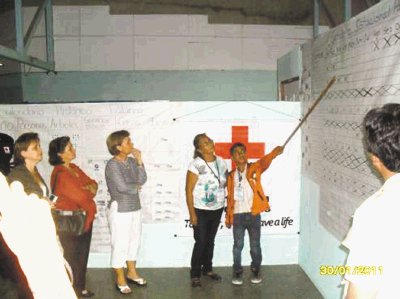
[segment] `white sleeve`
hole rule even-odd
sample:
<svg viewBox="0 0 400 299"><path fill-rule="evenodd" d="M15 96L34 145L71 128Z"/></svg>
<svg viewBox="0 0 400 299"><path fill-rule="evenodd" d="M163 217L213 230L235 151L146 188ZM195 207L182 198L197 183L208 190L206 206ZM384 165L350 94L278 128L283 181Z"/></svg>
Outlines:
<svg viewBox="0 0 400 299"><path fill-rule="evenodd" d="M381 274L378 270L382 263L381 261L382 247L376 236L380 233L375 230L375 226L370 217L365 217L368 215L357 215L357 211L353 220L352 227L343 244L350 249L346 264L346 273L344 278L349 281L365 288L374 289L379 287L381 279ZM367 274L365 269L374 269L374 273Z"/></svg>
<svg viewBox="0 0 400 299"><path fill-rule="evenodd" d="M228 171L228 167L226 162L225 159L224 159L221 157L218 158L221 160L221 164L222 164L224 168L223 170L223 174Z"/></svg>
<svg viewBox="0 0 400 299"><path fill-rule="evenodd" d="M193 173L197 175L199 175L199 164L197 159L192 160L189 164L188 169L188 170Z"/></svg>

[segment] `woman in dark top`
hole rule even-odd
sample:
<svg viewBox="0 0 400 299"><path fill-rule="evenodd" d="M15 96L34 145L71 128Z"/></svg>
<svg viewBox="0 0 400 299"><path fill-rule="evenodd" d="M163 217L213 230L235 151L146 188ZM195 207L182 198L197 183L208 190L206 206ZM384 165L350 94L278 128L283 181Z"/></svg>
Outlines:
<svg viewBox="0 0 400 299"><path fill-rule="evenodd" d="M17 138L14 145L13 160L15 165L7 177L8 183L10 184L15 181L19 181L23 186L24 190L28 195L32 193L45 200L50 204L52 203L48 200L49 191L45 182L39 172L36 166L42 159L42 151L38 134L33 132L29 132L21 135ZM20 298L34 298L29 287L24 274L15 255L6 248L2 248L6 251L7 260L8 261L1 266L9 268L8 276L10 279L18 284Z"/></svg>
<svg viewBox="0 0 400 299"><path fill-rule="evenodd" d="M9 183L16 181L20 181L24 188L24 190L28 195L33 193L44 199L48 200L49 190L38 170L36 166L42 159L42 151L39 137L37 133L29 132L31 133L25 133L19 136L15 142L14 149L14 157L13 159L15 167L11 171L7 178Z"/></svg>
<svg viewBox="0 0 400 299"><path fill-rule="evenodd" d="M59 232L59 238L64 250L64 256L72 268L73 274L73 286L78 297L92 297L94 293L86 289L86 277L87 265L92 235L92 225L97 210L94 198L97 192L97 183L89 177L76 165L72 163L76 156L76 152L68 137L64 136L52 140L49 145L49 161L54 167L51 177L52 192L57 196L56 208L62 210L71 211L84 210L86 213L86 221L84 227L84 233L78 236L63 232Z"/></svg>

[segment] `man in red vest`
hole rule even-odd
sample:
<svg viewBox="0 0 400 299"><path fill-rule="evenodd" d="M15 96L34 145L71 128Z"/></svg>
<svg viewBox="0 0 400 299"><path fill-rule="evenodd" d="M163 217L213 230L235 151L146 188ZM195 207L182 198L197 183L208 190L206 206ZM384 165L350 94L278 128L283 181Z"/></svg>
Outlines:
<svg viewBox="0 0 400 299"><path fill-rule="evenodd" d="M230 151L231 157L237 168L231 171L228 176L227 185L228 195L226 217L226 225L229 229L233 224L233 234L234 238L233 253L234 262L232 283L236 285L243 285L242 277L243 269L241 263L241 254L244 244L244 234L247 229L250 241L250 250L252 261L251 266L252 274L251 283L256 284L261 283L260 268L262 257L260 242L261 220L260 213L270 210L268 197L264 193L261 183L261 175L270 165L273 159L283 152L283 147L279 146L275 147L271 152L263 157L255 163L248 163L246 147L243 143L236 143L231 146Z"/></svg>

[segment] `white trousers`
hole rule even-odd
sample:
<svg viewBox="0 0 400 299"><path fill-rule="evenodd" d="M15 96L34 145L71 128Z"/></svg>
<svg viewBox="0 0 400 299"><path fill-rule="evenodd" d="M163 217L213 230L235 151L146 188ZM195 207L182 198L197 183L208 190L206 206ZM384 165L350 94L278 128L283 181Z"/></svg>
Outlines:
<svg viewBox="0 0 400 299"><path fill-rule="evenodd" d="M130 212L125 212L121 213L117 211L118 207L118 202L113 201L109 210L108 217L111 235L111 244L112 248L111 255L111 264L112 268L123 268L127 261L136 261L140 244L142 228L142 215L141 210Z"/></svg>

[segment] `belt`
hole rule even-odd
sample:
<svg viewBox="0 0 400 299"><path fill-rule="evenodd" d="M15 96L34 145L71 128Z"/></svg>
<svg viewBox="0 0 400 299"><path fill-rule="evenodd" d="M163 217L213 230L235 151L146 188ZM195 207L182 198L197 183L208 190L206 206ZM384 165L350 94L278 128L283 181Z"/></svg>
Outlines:
<svg viewBox="0 0 400 299"><path fill-rule="evenodd" d="M81 210L70 211L68 210L63 210L55 209L54 211L58 214L62 216L70 216L82 214L86 215L86 212Z"/></svg>

